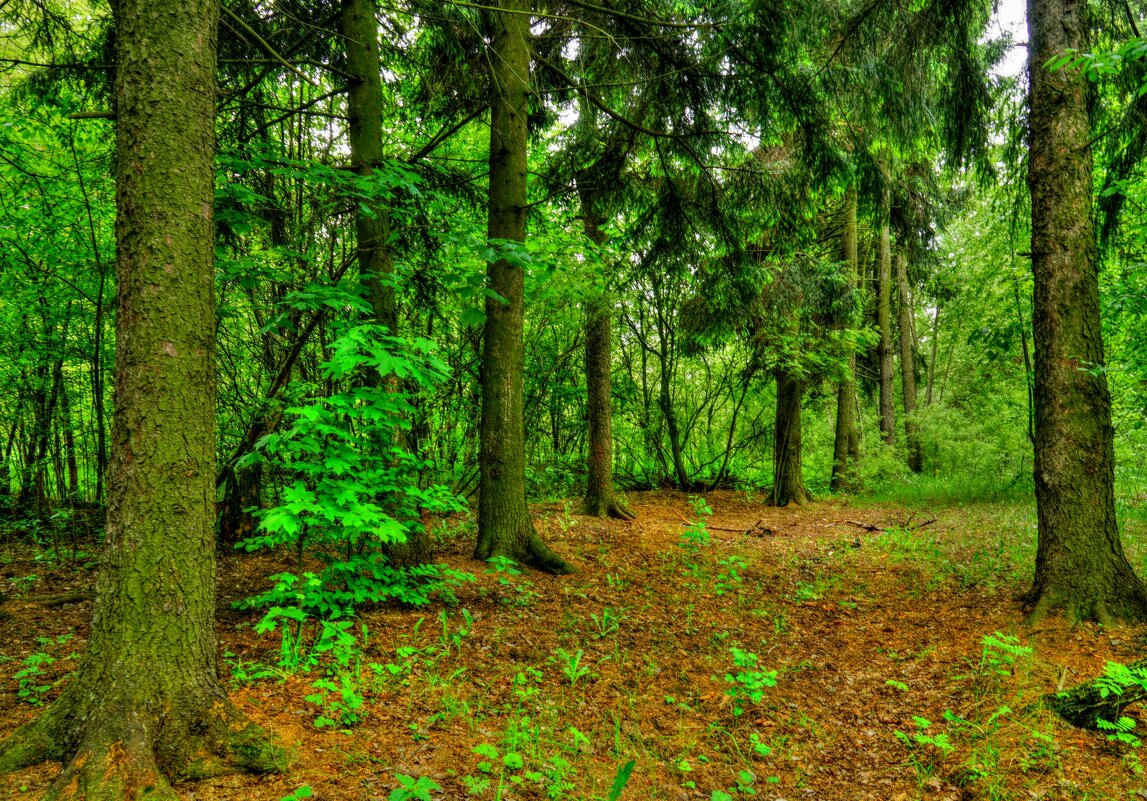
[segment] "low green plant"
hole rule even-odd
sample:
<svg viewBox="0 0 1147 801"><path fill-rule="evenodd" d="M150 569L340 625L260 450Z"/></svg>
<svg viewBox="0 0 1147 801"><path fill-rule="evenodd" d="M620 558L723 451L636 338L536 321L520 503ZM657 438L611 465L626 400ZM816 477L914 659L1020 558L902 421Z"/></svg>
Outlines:
<svg viewBox="0 0 1147 801"><path fill-rule="evenodd" d="M576 686L579 679L592 675L590 668L582 664L584 650L579 648L574 654L559 647L555 652L555 659L571 686Z"/></svg>
<svg viewBox="0 0 1147 801"><path fill-rule="evenodd" d="M304 608L298 606L276 607L269 609L255 627L256 634L270 633L278 629L280 633L280 645L279 668L289 673L300 671L309 671L318 664L323 654L352 648L357 644L352 629L355 622L351 619L342 619L341 612L336 610L329 618L319 618L312 615Z"/></svg>
<svg viewBox="0 0 1147 801"><path fill-rule="evenodd" d="M309 785L305 785L298 788L287 796L282 797L281 801L300 801L313 797L313 790Z"/></svg>
<svg viewBox="0 0 1147 801"><path fill-rule="evenodd" d="M314 725L318 728L349 727L361 721L364 716L363 708L365 701L358 675L344 673L337 673L317 680L311 686L317 691L305 696L305 700L320 707L323 711L315 718Z"/></svg>
<svg viewBox="0 0 1147 801"><path fill-rule="evenodd" d="M733 698L733 709L735 717L742 715L750 704L758 704L763 699L765 690L776 686L777 671L765 671L760 669L759 658L756 654L734 646L730 650L732 654L735 672L726 673L724 680L730 686L726 693Z"/></svg>
<svg viewBox="0 0 1147 801"><path fill-rule="evenodd" d="M607 796L607 801L618 801L628 782L631 774L635 766L635 761L631 760L623 765L620 765L616 774L610 790Z"/></svg>
<svg viewBox="0 0 1147 801"><path fill-rule="evenodd" d="M1014 635L1006 635L998 631L991 634L985 634L981 640L982 647L979 662L973 663L974 673L955 676L955 680L974 678L997 678L1011 676L1018 662L1031 656L1033 652L1031 647L1020 644L1019 638Z"/></svg>
<svg viewBox="0 0 1147 801"><path fill-rule="evenodd" d="M516 561L503 555L496 555L486 560L490 566L485 571L486 575L495 575L498 583L511 592L501 597L503 603L514 606L529 606L536 600L539 594L529 579L524 576L523 571L519 569Z"/></svg>
<svg viewBox="0 0 1147 801"><path fill-rule="evenodd" d="M895 736L907 746L910 755L909 759L921 781L925 781L932 776L935 770L933 755L948 756L955 748L945 733L928 734L927 730L933 725L931 721L919 716L914 716L915 731L908 733L896 730Z"/></svg>
<svg viewBox="0 0 1147 801"><path fill-rule="evenodd" d="M480 775L470 775L463 777L463 782L467 787L468 794L474 795L482 793L491 786L496 778L495 798L502 799L507 781L513 785L523 785L527 782L540 782L546 777L541 771L525 770L525 760L520 753L513 751L501 753L497 747L486 742L475 747L471 752L484 758L477 763L476 768Z"/></svg>
<svg viewBox="0 0 1147 801"><path fill-rule="evenodd" d="M48 653L47 649L64 645L75 636L71 632L55 637L37 637L37 643L45 649L29 655L22 662L22 668L13 675L18 685L17 696L21 702L34 706L43 706L44 696L55 686L55 682L46 682L45 668L57 662L57 658Z"/></svg>
<svg viewBox="0 0 1147 801"><path fill-rule="evenodd" d="M590 616L595 625L596 631L594 635L595 639L601 639L615 633L619 630L620 623L624 618L624 614L613 610L609 607L604 607L600 616L592 612Z"/></svg>
<svg viewBox="0 0 1147 801"><path fill-rule="evenodd" d="M14 677L18 685L17 697L24 703L34 706L43 706L43 697L52 689L54 683L44 683L44 668L56 662L55 658L44 652L38 652L30 655L23 660L21 670L15 673Z"/></svg>
<svg viewBox="0 0 1147 801"><path fill-rule="evenodd" d="M440 612L438 618L441 625L441 633L439 639L443 651L448 651L452 649L460 654L462 641L471 633L474 623L473 615L465 608L461 609L462 625L452 631L449 627L449 611L444 607Z"/></svg>
<svg viewBox="0 0 1147 801"><path fill-rule="evenodd" d="M1134 668L1115 662L1107 662L1104 673L1096 679L1096 685L1101 697L1105 699L1112 695L1122 695L1127 689L1136 688L1147 690L1147 667Z"/></svg>
<svg viewBox="0 0 1147 801"><path fill-rule="evenodd" d="M709 545L711 540L707 527L707 520L714 513L702 496L690 496L689 501L693 509L693 520L688 522L685 529L680 538L679 545L690 553L694 554L702 548Z"/></svg>
<svg viewBox="0 0 1147 801"><path fill-rule="evenodd" d="M758 733L752 732L749 736L749 745L754 755L760 758L764 758L770 755L773 749L769 745L762 741Z"/></svg>
<svg viewBox="0 0 1147 801"><path fill-rule="evenodd" d="M388 801L433 801L431 793L443 790L441 786L428 777L424 776L416 778L396 772L395 777L401 786L394 789L388 796Z"/></svg>
<svg viewBox="0 0 1147 801"><path fill-rule="evenodd" d="M282 671L258 662L246 662L231 651L224 651L223 658L231 669L231 682L233 687L249 684L263 679L275 677L282 675Z"/></svg>
<svg viewBox="0 0 1147 801"><path fill-rule="evenodd" d="M1096 720L1096 726L1101 731L1107 732L1107 740L1129 746L1138 749L1142 744L1141 740L1133 733L1136 727L1136 720L1126 716L1121 716L1114 722L1100 718Z"/></svg>
<svg viewBox="0 0 1147 801"><path fill-rule="evenodd" d="M716 790L712 791L710 801L733 801L737 795L751 796L757 794L756 790L753 786L756 780L756 776L752 771L746 770L739 770L735 782L735 786L722 790Z"/></svg>
<svg viewBox="0 0 1147 801"><path fill-rule="evenodd" d="M370 667L383 682L404 687L409 686L414 668L422 656L422 650L413 646L399 646L395 651L395 660L383 664L371 663Z"/></svg>
<svg viewBox="0 0 1147 801"><path fill-rule="evenodd" d="M741 571L748 567L748 562L742 557L735 555L731 555L718 561L719 568L714 585L714 594L721 596L733 591L742 584Z"/></svg>

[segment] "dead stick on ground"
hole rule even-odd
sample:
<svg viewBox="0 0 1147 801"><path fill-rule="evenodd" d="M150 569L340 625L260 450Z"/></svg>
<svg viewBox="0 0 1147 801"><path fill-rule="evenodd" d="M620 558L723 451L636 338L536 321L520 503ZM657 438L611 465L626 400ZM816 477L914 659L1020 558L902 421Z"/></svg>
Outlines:
<svg viewBox="0 0 1147 801"><path fill-rule="evenodd" d="M1117 722L1125 706L1147 700L1147 690L1141 682L1124 686L1121 693L1112 692L1110 688L1111 681L1090 680L1069 689L1045 695L1041 702L1069 723L1080 728L1097 730L1099 719L1109 722ZM1133 674L1147 673L1147 659L1126 665Z"/></svg>

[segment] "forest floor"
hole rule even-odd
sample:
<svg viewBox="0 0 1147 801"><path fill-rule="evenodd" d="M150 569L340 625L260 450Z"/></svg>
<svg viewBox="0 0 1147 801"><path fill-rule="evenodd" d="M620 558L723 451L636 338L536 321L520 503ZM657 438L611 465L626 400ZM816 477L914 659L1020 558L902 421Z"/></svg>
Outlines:
<svg viewBox="0 0 1147 801"><path fill-rule="evenodd" d="M1034 704L1042 694L1098 675L1108 660L1126 663L1143 656L1146 629L1069 626L1054 618L1029 631L1015 594L1024 588L1034 556L1034 512L1025 503L916 507L828 502L776 510L741 492L709 494L708 542L681 543L695 512L684 494L632 493L636 523L585 518L556 505L534 507L538 529L579 568L574 576L484 574L469 558L473 525L463 520L438 531L443 562L478 574L450 605L362 610L358 621L369 633L349 663L293 673L279 669L280 634L255 634L259 613L234 611L230 602L267 588L266 576L291 567L288 554L228 557L220 562L219 652L238 707L297 749L298 759L286 774L263 777L237 775L179 785L182 797L199 801L279 799L306 785L317 799L385 799L400 785L399 775L422 780L406 798L607 799L621 765L636 762L621 799L812 799L839 800L1102 799L1147 797L1137 748L1069 727ZM38 713L19 692L49 703L74 665L88 632L91 602L47 608L30 597L91 587L92 570L51 560L51 552L9 548L0 555L0 589L13 596L0 610L0 737ZM36 798L59 768L50 764L0 778L0 798ZM339 717L338 701L364 699L356 726L315 728L316 716ZM323 703L305 700L324 675L351 692L327 692Z"/></svg>

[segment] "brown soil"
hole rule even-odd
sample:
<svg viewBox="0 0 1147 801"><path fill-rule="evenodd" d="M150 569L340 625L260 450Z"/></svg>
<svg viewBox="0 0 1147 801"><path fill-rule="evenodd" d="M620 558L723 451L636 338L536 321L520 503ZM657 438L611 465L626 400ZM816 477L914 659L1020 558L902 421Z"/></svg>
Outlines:
<svg viewBox="0 0 1147 801"><path fill-rule="evenodd" d="M492 780L475 798L494 798L501 777L503 799L606 799L620 764L637 762L622 799L710 799L716 789L738 798L737 771L751 770L757 798L842 800L1106 799L1146 793L1135 750L1110 744L1103 735L1073 730L1032 705L1044 693L1097 675L1107 660L1129 662L1142 657L1143 630L1044 623L1038 631L1022 630L1023 610L1012 597L1023 588L1023 575L1009 566L1009 554L1030 552L1032 533L1022 514L990 506L911 514L903 509L823 503L776 510L736 492L712 494L711 543L692 555L678 543L692 510L684 495L660 492L630 496L637 523L570 516L555 505L535 509L539 530L579 571L562 579L529 573L510 587L483 573L460 589L456 607L360 610L369 635L360 665L365 719L346 731L315 729L316 706L304 700L321 671L237 683L232 697L246 714L298 748L299 760L285 776L236 775L179 785L182 796L199 801L278 799L307 784L317 799L383 799L397 786L396 774L429 778L442 787L432 798L467 799L466 777ZM45 702L54 698L86 639L91 602L48 608L27 598L91 587L93 571L35 559L34 551L8 548L0 559L0 591L12 596L0 609L0 737L38 712L19 697L15 674L29 655L42 651L58 659L44 668ZM288 554L229 557L220 564L219 638L223 666L277 665L279 637L253 633L259 614L232 610L230 602L266 588L266 576L290 568ZM738 717L728 691L733 646L759 654L761 670L778 670L776 685ZM0 779L0 798L36 798L60 767L48 764ZM985 656L982 638L995 632L1015 633L1034 650L1034 657ZM465 526L454 525L441 550L444 563L475 572ZM919 732L916 716L933 722L925 734L946 734L956 748L948 755L927 743L910 747L894 734ZM474 627L456 648L440 638L445 608L448 634L462 626L461 608L473 615ZM481 772L474 748L487 743L499 749L490 775ZM560 648L590 672L573 682ZM501 754L521 753L523 769L502 768ZM730 575L729 556L741 556L740 582ZM773 749L764 758L753 753L751 736ZM602 633L601 620L618 615L617 631ZM946 709L971 724L944 722Z"/></svg>

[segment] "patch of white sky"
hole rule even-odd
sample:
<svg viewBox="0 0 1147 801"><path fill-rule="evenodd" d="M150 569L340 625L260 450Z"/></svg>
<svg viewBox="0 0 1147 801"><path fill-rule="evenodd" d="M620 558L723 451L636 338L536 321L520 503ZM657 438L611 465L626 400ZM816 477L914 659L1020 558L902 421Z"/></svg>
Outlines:
<svg viewBox="0 0 1147 801"><path fill-rule="evenodd" d="M1027 55L1026 44L1027 39L1026 0L998 0L994 13L989 24L988 38L998 38L1006 35L1010 37L1012 44L994 71L998 77L1019 77L1025 69Z"/></svg>

